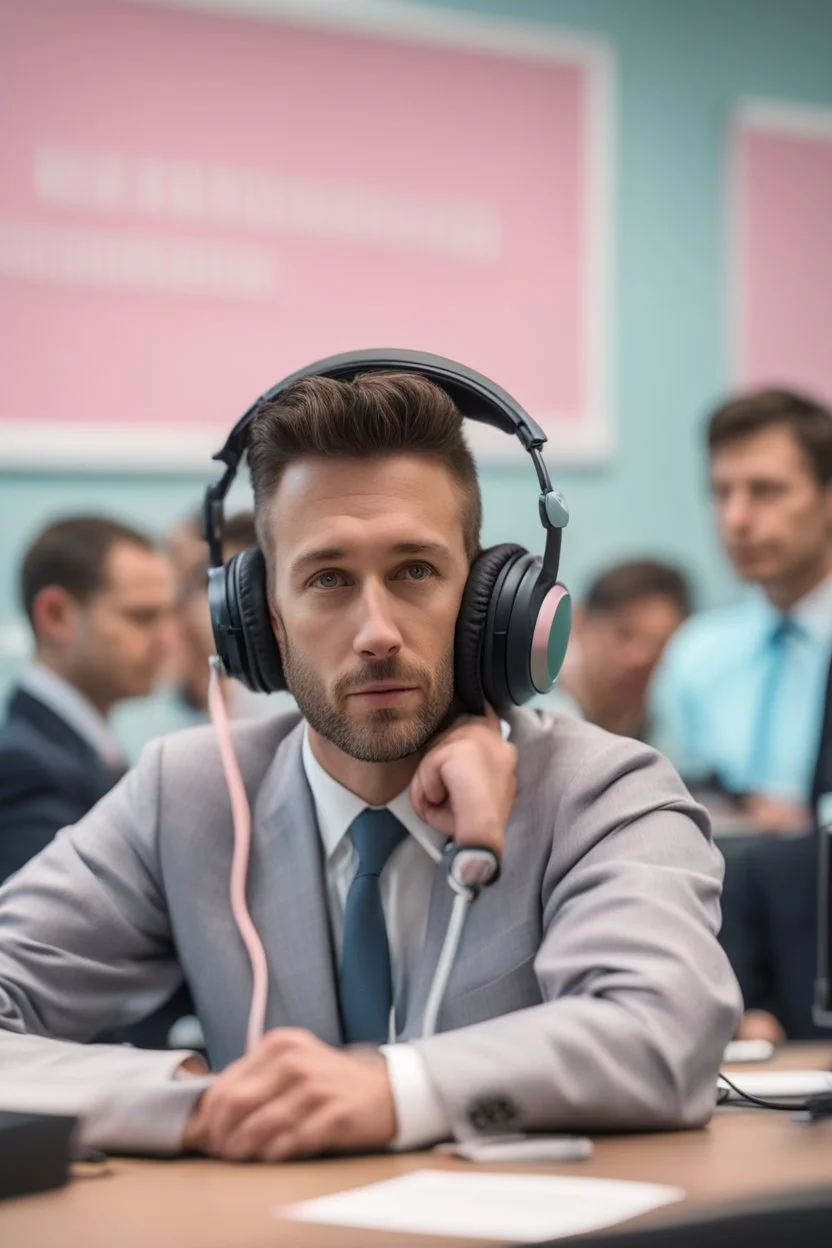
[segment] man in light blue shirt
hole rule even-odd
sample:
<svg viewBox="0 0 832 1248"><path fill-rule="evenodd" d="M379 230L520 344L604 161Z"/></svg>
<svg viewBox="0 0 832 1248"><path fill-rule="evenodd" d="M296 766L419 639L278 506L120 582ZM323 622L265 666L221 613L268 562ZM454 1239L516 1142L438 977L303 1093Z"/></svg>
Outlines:
<svg viewBox="0 0 832 1248"><path fill-rule="evenodd" d="M810 827L809 794L820 734L825 678L832 649L832 413L814 402L786 391L766 390L732 400L713 413L708 428L711 485L719 534L739 578L759 589L736 605L697 615L681 628L668 648L655 691L655 706L667 751L689 783L714 781L731 795L760 830L795 831Z"/></svg>

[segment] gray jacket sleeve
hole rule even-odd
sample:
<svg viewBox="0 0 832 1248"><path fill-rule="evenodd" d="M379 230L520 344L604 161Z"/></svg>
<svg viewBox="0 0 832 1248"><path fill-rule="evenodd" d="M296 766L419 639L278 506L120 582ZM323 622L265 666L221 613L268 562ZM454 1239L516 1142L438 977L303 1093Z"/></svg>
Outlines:
<svg viewBox="0 0 832 1248"><path fill-rule="evenodd" d="M78 1088L88 1109L83 1136L92 1146L166 1153L178 1150L185 1121L205 1081L174 1078L174 1072L189 1053L153 1053L124 1046L80 1045L106 1027L130 1023L165 1001L181 979L172 944L156 859L161 744L156 742L145 751L141 763L74 828L67 829L0 889L0 1084L32 1082L43 1088L47 1105L49 1086Z"/></svg>
<svg viewBox="0 0 832 1248"><path fill-rule="evenodd" d="M447 1109L457 1137L475 1134L476 1108L491 1099L515 1112L514 1127L637 1129L684 1127L706 1123L714 1108L716 1076L723 1051L741 1014L741 1000L736 981L718 941L722 860L711 841L705 812L692 801L671 766L656 752L610 736L607 749L576 770L556 812L552 850L542 892L544 938L534 964L544 1003L464 1028L414 1042ZM539 817L552 825L552 812L539 811Z"/></svg>

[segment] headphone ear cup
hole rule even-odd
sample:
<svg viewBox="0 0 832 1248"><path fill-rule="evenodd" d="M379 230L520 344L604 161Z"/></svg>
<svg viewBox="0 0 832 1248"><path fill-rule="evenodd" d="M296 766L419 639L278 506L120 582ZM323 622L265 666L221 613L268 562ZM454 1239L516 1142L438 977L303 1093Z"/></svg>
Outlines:
<svg viewBox="0 0 832 1248"><path fill-rule="evenodd" d="M282 662L272 626L268 602L265 560L259 546L245 550L234 556L225 570L229 597L230 614L236 617L235 623L239 631L239 671L230 672L253 691L266 693L286 690Z"/></svg>
<svg viewBox="0 0 832 1248"><path fill-rule="evenodd" d="M497 589L493 620L490 616L486 637L486 656L490 646L493 651L494 679L499 690L503 680L511 704L522 705L536 694L548 693L561 669L569 638L571 619L571 604L568 590L560 583L552 583L539 557L530 556L519 562Z"/></svg>
<svg viewBox="0 0 832 1248"><path fill-rule="evenodd" d="M568 589L559 581L547 591L534 616L534 628L531 641L530 673L534 692L547 693L553 686L560 672L565 659L572 627L572 604Z"/></svg>
<svg viewBox="0 0 832 1248"><path fill-rule="evenodd" d="M522 547L512 544L501 544L482 551L471 564L457 620L455 635L455 693L467 711L481 716L484 712L485 692L483 680L483 654L487 621L496 585L507 566L526 553Z"/></svg>

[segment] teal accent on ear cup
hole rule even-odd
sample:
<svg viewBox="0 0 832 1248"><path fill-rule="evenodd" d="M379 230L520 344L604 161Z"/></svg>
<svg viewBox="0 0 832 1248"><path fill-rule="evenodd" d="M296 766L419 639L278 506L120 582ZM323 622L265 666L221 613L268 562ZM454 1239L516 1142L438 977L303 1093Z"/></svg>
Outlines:
<svg viewBox="0 0 832 1248"><path fill-rule="evenodd" d="M546 662L550 683L554 683L561 670L566 654L571 633L573 616L571 596L567 592L557 605L551 627L546 658Z"/></svg>
<svg viewBox="0 0 832 1248"><path fill-rule="evenodd" d="M572 617L571 599L568 590L559 582L548 589L538 607L534 621L529 656L529 668L532 691L542 695L549 692L563 664L570 636Z"/></svg>

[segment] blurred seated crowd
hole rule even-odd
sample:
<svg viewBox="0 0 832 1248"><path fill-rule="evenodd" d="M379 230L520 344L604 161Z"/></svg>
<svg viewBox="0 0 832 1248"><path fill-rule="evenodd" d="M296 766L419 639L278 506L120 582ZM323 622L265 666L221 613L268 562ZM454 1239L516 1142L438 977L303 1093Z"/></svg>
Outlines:
<svg viewBox="0 0 832 1248"><path fill-rule="evenodd" d="M816 1035L811 1011L816 962L818 812L832 785L832 413L807 396L768 389L732 399L715 410L707 424L706 454L716 529L739 582L735 605L696 611L684 572L646 555L610 566L593 580L578 606L567 660L554 691L533 703L539 710L583 717L613 733L640 738L666 753L710 815L727 864L721 939L738 976L747 1008L739 1035L777 1041ZM123 774L128 764L110 721L115 706L163 687L175 701L183 724L207 721L209 661L213 648L207 593L207 552L198 515L181 521L160 545L145 534L108 518L78 515L52 522L31 542L20 568L20 596L34 639L34 658L11 691L0 736L0 883L42 849L62 827L76 822ZM156 1015L117 1038L157 1048L190 1007L185 989ZM227 680L222 692L231 716L274 714L292 705L289 695L256 695ZM252 512L241 512L225 522L224 560L257 542Z"/></svg>

